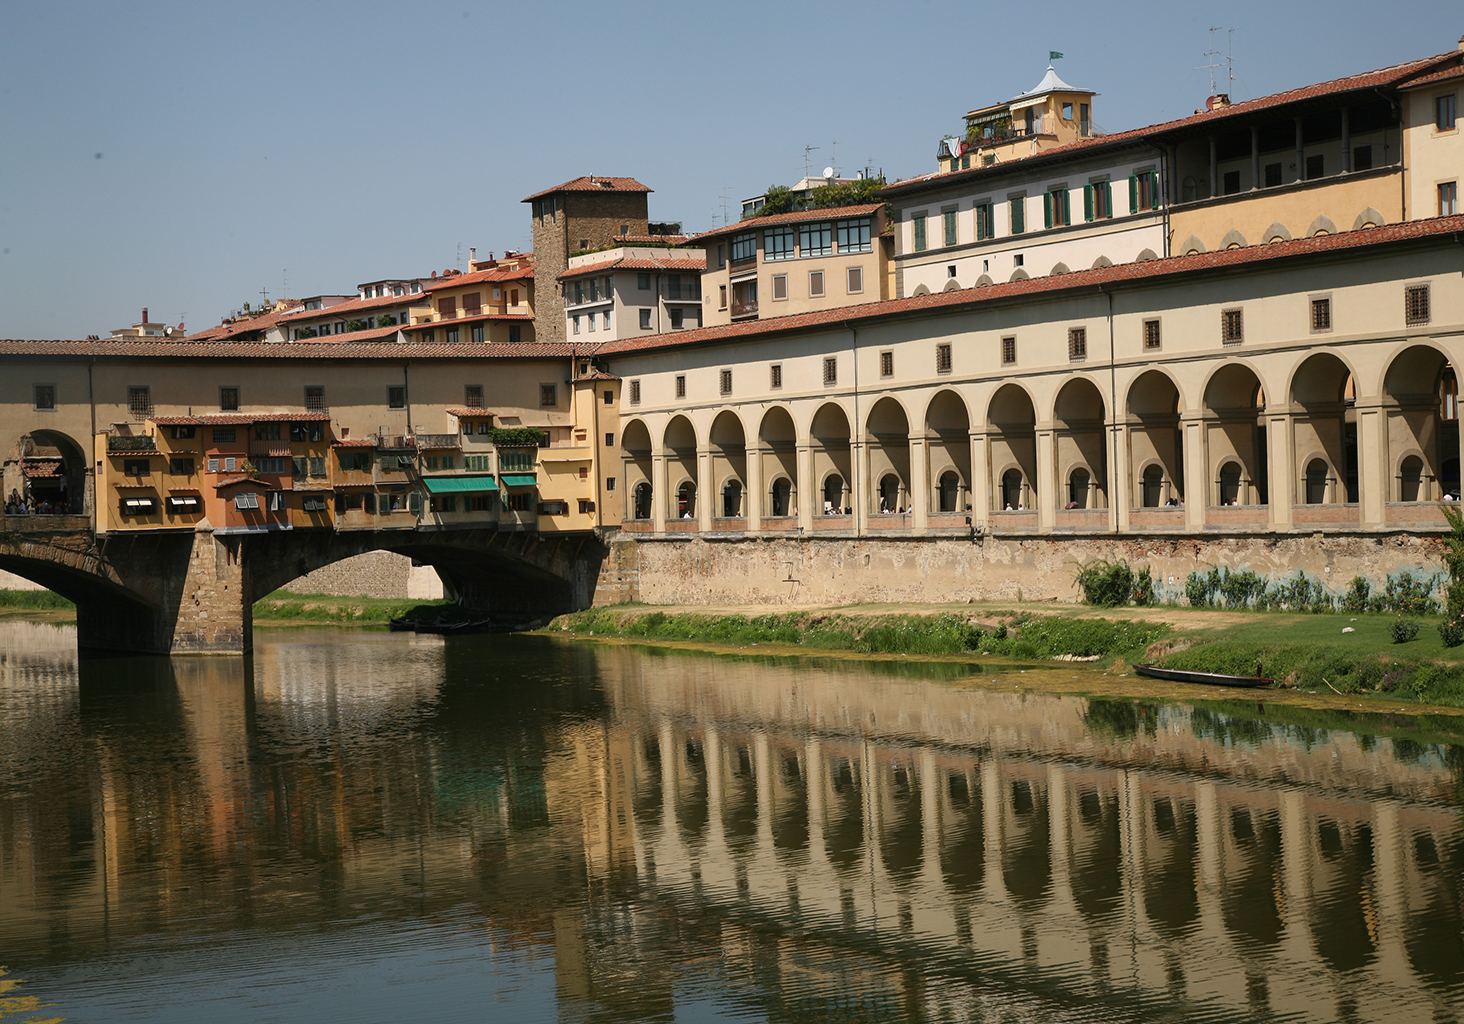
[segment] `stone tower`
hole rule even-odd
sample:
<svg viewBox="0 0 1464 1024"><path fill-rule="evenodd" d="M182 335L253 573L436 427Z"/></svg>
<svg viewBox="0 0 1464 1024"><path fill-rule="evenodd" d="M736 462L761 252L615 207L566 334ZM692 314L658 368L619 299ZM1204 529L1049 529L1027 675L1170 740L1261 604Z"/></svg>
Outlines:
<svg viewBox="0 0 1464 1024"><path fill-rule="evenodd" d="M535 338L543 343L565 341L564 304L558 277L566 268L569 255L612 245L629 236L645 236L648 232L648 195L652 190L630 177L583 176L523 199L532 210L535 280Z"/></svg>

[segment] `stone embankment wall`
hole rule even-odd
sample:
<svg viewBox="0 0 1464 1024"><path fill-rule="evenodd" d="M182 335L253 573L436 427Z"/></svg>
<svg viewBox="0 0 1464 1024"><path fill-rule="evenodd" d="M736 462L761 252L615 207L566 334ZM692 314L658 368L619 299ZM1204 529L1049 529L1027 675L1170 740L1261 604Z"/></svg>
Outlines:
<svg viewBox="0 0 1464 1024"><path fill-rule="evenodd" d="M285 588L294 593L354 597L431 600L443 597L442 581L430 566L414 566L410 557L386 551L375 551L344 559L295 579Z"/></svg>
<svg viewBox="0 0 1464 1024"><path fill-rule="evenodd" d="M1440 537L1402 533L1330 533L1256 537L1187 535L1062 538L1017 537L886 539L775 538L751 540L615 540L601 572L593 603L600 605L637 601L650 604L714 606L740 604L796 605L860 602L940 602L978 600L1078 600L1074 579L1079 566L1100 559L1149 567L1160 600L1183 603L1187 573L1218 567L1249 569L1272 580L1302 572L1321 580L1332 594L1343 594L1354 576L1366 577L1378 591L1389 574L1405 570L1428 575L1442 570Z"/></svg>

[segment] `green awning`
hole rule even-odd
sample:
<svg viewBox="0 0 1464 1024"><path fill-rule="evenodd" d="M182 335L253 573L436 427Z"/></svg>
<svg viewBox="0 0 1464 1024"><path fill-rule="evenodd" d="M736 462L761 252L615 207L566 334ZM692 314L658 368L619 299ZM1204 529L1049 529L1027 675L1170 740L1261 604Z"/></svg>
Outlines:
<svg viewBox="0 0 1464 1024"><path fill-rule="evenodd" d="M436 494L493 491L499 490L498 485L494 478L490 476L473 477L427 477L423 479L429 493Z"/></svg>
<svg viewBox="0 0 1464 1024"><path fill-rule="evenodd" d="M532 487L536 486L536 480L534 475L530 474L501 474L501 478L502 482L505 487Z"/></svg>

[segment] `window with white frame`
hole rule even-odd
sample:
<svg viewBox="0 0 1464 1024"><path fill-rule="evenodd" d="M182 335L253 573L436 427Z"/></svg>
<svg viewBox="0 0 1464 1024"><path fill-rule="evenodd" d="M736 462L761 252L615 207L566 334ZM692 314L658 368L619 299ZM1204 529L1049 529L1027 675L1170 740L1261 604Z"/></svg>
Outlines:
<svg viewBox="0 0 1464 1024"><path fill-rule="evenodd" d="M818 222L801 225L799 229L799 244L800 256L804 258L833 255L833 229L832 222Z"/></svg>
<svg viewBox="0 0 1464 1024"><path fill-rule="evenodd" d="M771 280L772 288L772 296L774 300L786 300L788 296L787 281L787 274L773 275Z"/></svg>
<svg viewBox="0 0 1464 1024"><path fill-rule="evenodd" d="M809 293L810 297L821 297L825 296L824 273L822 270L809 272Z"/></svg>
<svg viewBox="0 0 1464 1024"><path fill-rule="evenodd" d="M853 294L863 293L863 268L855 266L846 268L846 281L848 293Z"/></svg>
<svg viewBox="0 0 1464 1024"><path fill-rule="evenodd" d="M866 217L846 219L837 222L837 243L839 253L862 253L871 251L871 219Z"/></svg>
<svg viewBox="0 0 1464 1024"><path fill-rule="evenodd" d="M783 226L767 229L764 233L764 261L790 260L796 257L796 241L794 229L790 226Z"/></svg>

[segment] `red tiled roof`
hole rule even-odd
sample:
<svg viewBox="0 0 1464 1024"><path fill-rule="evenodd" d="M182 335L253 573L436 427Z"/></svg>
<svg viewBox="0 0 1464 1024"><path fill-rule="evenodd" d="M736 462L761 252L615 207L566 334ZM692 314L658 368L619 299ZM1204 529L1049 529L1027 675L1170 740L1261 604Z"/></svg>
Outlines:
<svg viewBox="0 0 1464 1024"><path fill-rule="evenodd" d="M220 325L179 340L186 342L210 340L223 340L243 334L267 330L272 327L282 318L304 307L297 301L280 311L274 311L256 316L246 320Z"/></svg>
<svg viewBox="0 0 1464 1024"><path fill-rule="evenodd" d="M331 447L376 447L376 443L369 439L358 439L339 438L331 440Z"/></svg>
<svg viewBox="0 0 1464 1024"><path fill-rule="evenodd" d="M24 475L28 478L42 478L62 475L63 461L59 458L53 459L42 459L28 458L23 464Z"/></svg>
<svg viewBox="0 0 1464 1024"><path fill-rule="evenodd" d="M935 171L890 184L880 191L883 196L899 195L953 179L966 179L1010 169L1016 163L1029 167L1034 162L1062 159L1093 149L1131 144L1149 137L1188 129L1287 105L1344 93L1388 86L1407 87L1423 80L1410 77L1429 72L1435 65L1461 58L1458 50L1451 52L1232 104L1216 110L1203 111L1183 118L1117 133L1078 140L1030 155L970 169Z"/></svg>
<svg viewBox="0 0 1464 1024"><path fill-rule="evenodd" d="M530 279L534 278L534 267L532 263L516 267L496 267L439 279L424 284L424 292L471 285L480 283Z"/></svg>
<svg viewBox="0 0 1464 1024"><path fill-rule="evenodd" d="M532 194L520 201L526 202L558 192L573 191L594 191L637 192L649 193L654 190L629 177L582 176L555 187Z"/></svg>
<svg viewBox="0 0 1464 1024"><path fill-rule="evenodd" d="M615 381L623 379L620 376L596 369L589 373L580 375L576 380Z"/></svg>
<svg viewBox="0 0 1464 1024"><path fill-rule="evenodd" d="M677 332L620 339L602 343L597 354L602 356L713 343L819 328L832 324L857 323L892 316L979 307L983 303L1129 283L1142 283L1185 274L1241 269L1283 259L1360 250L1427 238L1438 238L1464 231L1464 214L1221 251L1133 263L899 299L878 301L787 316Z"/></svg>
<svg viewBox="0 0 1464 1024"><path fill-rule="evenodd" d="M751 229L780 224L871 215L882 207L883 203L870 203L851 206L803 210L750 218L694 235L692 241Z"/></svg>
<svg viewBox="0 0 1464 1024"><path fill-rule="evenodd" d="M364 298L357 296L323 309L306 310L302 307L283 314L279 319L293 324L302 321L319 318L345 318L346 314L388 306L414 305L422 305L426 303L421 295L405 295Z"/></svg>
<svg viewBox="0 0 1464 1024"><path fill-rule="evenodd" d="M1450 80L1464 76L1464 63L1450 67L1447 67L1410 79L1398 87L1402 89L1408 89L1435 84L1439 82Z"/></svg>
<svg viewBox="0 0 1464 1024"><path fill-rule="evenodd" d="M214 483L215 489L222 489L237 484L251 481L253 478L247 474L237 474L230 476L220 477Z"/></svg>
<svg viewBox="0 0 1464 1024"><path fill-rule="evenodd" d="M251 359L289 361L333 361L384 360L398 363L404 360L513 359L545 359L594 354L597 344L536 342L514 343L365 343L357 345L332 345L243 341L207 342L166 342L158 339L80 340L0 339L0 357L115 359L129 361L139 359L178 360L189 362L213 359ZM498 319L532 320L523 316L502 316Z"/></svg>
<svg viewBox="0 0 1464 1024"><path fill-rule="evenodd" d="M403 331L416 332L442 327L451 327L456 325L476 323L482 321L491 321L530 322L534 319L532 315L522 314L510 314L490 313L473 316L462 316L444 320L440 320L412 325L402 328Z"/></svg>
<svg viewBox="0 0 1464 1024"><path fill-rule="evenodd" d="M582 276L587 276L611 270L664 270L701 272L706 269L706 259L660 259L639 256L617 258L583 266L570 268L558 275L558 280Z"/></svg>
<svg viewBox="0 0 1464 1024"><path fill-rule="evenodd" d="M300 344L362 343L392 336L406 328L402 325L392 325L392 326L373 328L367 330L347 332L340 334L326 334L308 338L290 339L291 343Z"/></svg>
<svg viewBox="0 0 1464 1024"><path fill-rule="evenodd" d="M682 245L691 237L683 234L647 234L645 235L625 235L617 236L617 241L626 244L657 244L671 246Z"/></svg>
<svg viewBox="0 0 1464 1024"><path fill-rule="evenodd" d="M481 408L455 407L449 407L445 411L449 414L460 418L468 416L481 417L495 415L492 410Z"/></svg>
<svg viewBox="0 0 1464 1024"><path fill-rule="evenodd" d="M278 412L276 413L226 413L177 416L155 416L150 418L153 423L160 426L189 425L220 426L238 426L264 422L328 422L331 418L330 414L321 412Z"/></svg>

